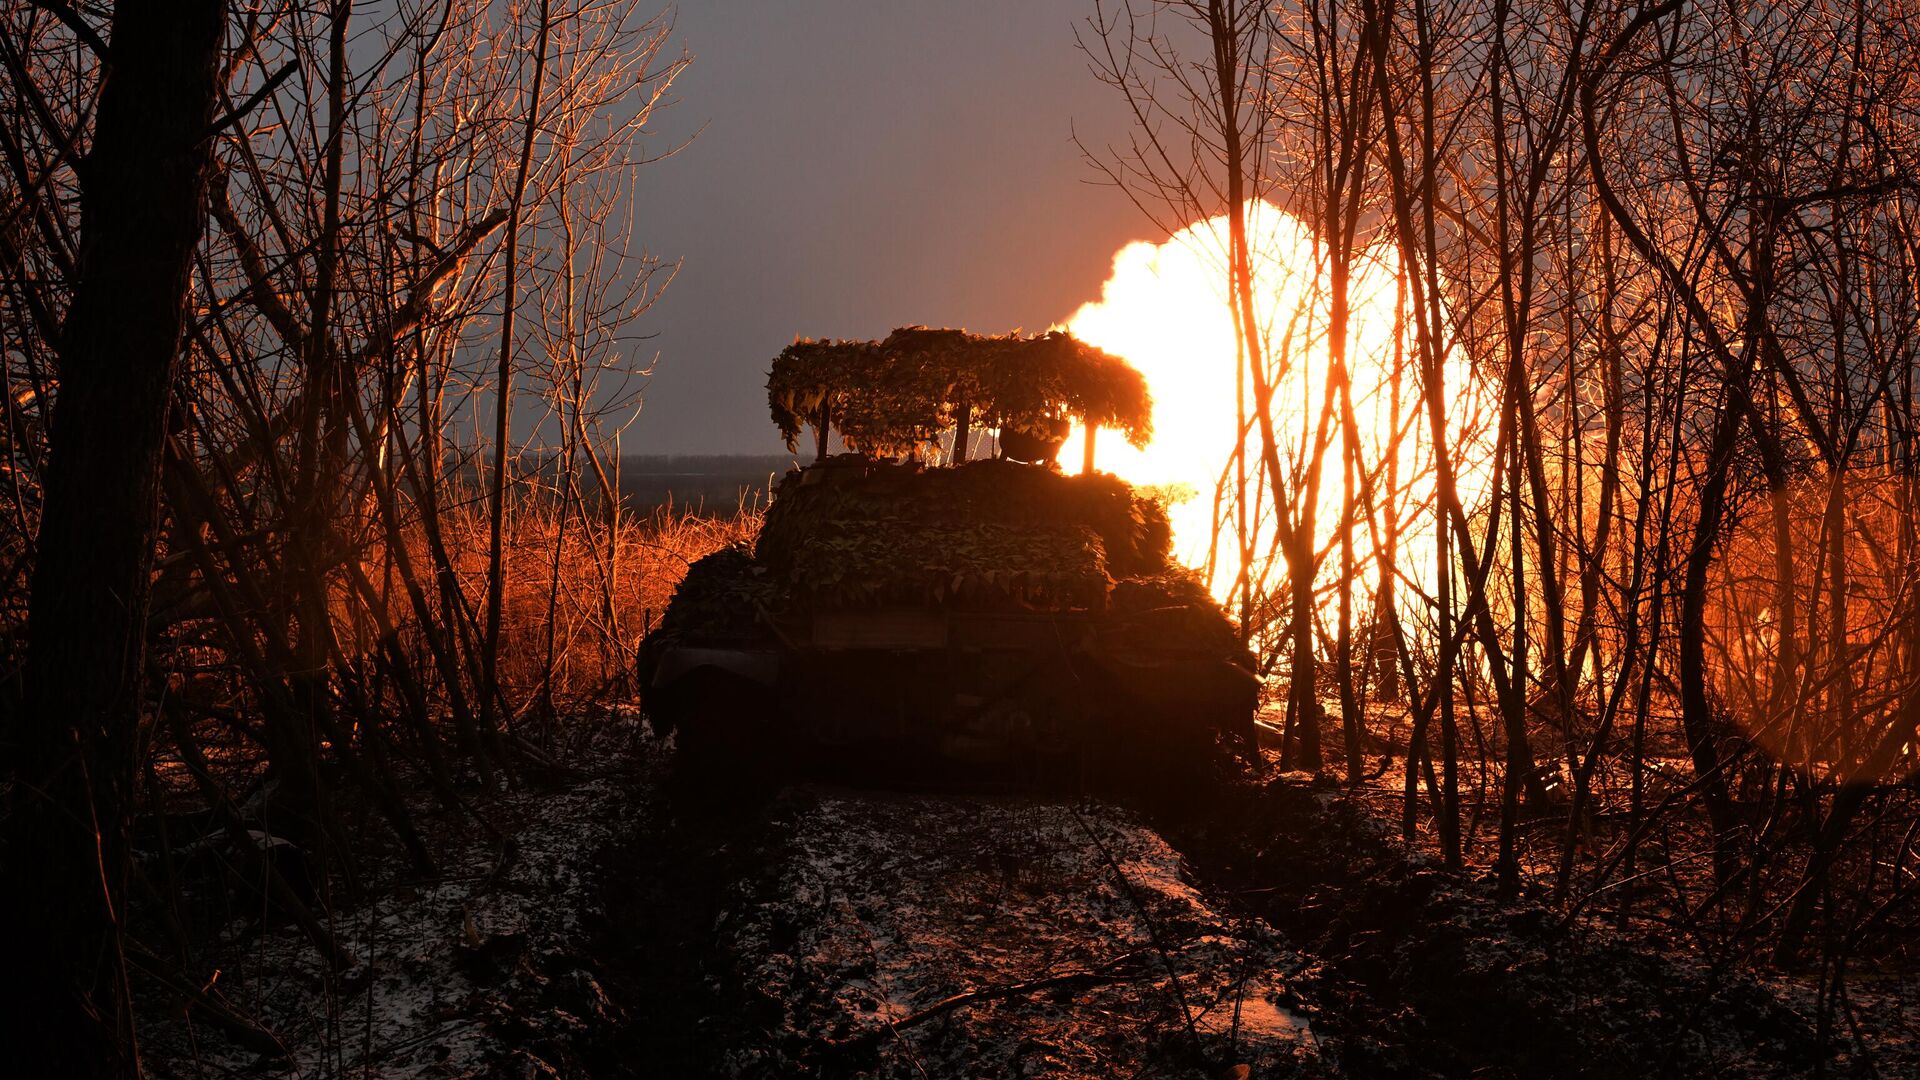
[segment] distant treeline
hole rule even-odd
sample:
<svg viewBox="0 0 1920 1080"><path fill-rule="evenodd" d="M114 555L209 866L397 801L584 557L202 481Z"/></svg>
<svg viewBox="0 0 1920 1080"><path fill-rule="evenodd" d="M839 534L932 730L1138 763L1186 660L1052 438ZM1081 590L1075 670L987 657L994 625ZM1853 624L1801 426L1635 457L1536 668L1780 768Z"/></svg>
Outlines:
<svg viewBox="0 0 1920 1080"><path fill-rule="evenodd" d="M669 504L720 513L732 511L742 501L764 500L771 487L796 463L791 455L630 455L621 457L618 489L629 509L646 510Z"/></svg>
<svg viewBox="0 0 1920 1080"><path fill-rule="evenodd" d="M730 514L744 503L764 502L771 488L796 463L791 455L624 455L619 458L617 471L609 474L606 481L619 491L626 512L646 513L669 505L705 514ZM533 490L558 490L560 456L523 455L516 475L523 479L544 478ZM599 506L600 481L583 461L579 487L582 503L590 512ZM475 490L483 489L477 476L469 476Z"/></svg>

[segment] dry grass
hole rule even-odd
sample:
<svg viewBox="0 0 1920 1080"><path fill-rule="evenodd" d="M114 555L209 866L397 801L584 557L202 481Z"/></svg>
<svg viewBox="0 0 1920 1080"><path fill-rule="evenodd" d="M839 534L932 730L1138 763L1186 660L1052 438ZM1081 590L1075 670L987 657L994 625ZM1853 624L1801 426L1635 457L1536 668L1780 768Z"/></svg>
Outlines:
<svg viewBox="0 0 1920 1080"><path fill-rule="evenodd" d="M557 500L525 499L513 506L505 521L505 566L497 675L505 700L517 715L550 708L558 715L631 692L627 677L642 638L660 618L690 564L727 544L752 540L761 523L762 507L744 500L729 513L713 514L669 506L644 515L624 514L616 523L599 513L562 512ZM473 614L471 630L477 640L486 605L489 528L483 503L472 499L442 511L441 528L462 594ZM389 590L389 617L424 671L432 662L421 627L398 588ZM425 534L416 529L409 539L415 567L432 566Z"/></svg>
<svg viewBox="0 0 1920 1080"><path fill-rule="evenodd" d="M503 606L499 677L509 701L531 700L550 676L552 702L563 708L623 688L640 641L662 614L690 564L711 551L754 536L761 522L759 508L742 505L735 514L720 517L667 509L644 517L623 519L614 527L604 520L574 518L562 534L557 514L537 509L522 510L513 520ZM484 588L484 559L478 559L472 581L476 594Z"/></svg>

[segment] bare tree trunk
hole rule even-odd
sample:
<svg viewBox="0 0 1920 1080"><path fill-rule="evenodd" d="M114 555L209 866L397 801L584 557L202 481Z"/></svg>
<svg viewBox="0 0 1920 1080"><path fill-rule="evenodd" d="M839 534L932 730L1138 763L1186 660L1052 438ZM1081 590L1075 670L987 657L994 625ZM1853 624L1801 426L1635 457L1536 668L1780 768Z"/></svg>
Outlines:
<svg viewBox="0 0 1920 1080"><path fill-rule="evenodd" d="M327 578L330 567L344 460L344 404L350 379L332 337L342 239L341 206L347 122L347 36L352 6L348 0L334 0L330 7L326 110L327 127L319 210L321 218L306 333L290 343L302 357L303 389L290 538L292 613L297 629L290 673L295 707L279 740L289 751L275 756L285 782L277 806L288 820L273 827L319 855L323 866L332 855L328 835L327 788L319 774L319 731L329 723L328 660L334 647Z"/></svg>
<svg viewBox="0 0 1920 1080"><path fill-rule="evenodd" d="M1290 696L1289 709L1294 718L1282 758L1291 766L1316 771L1321 765L1321 725L1317 705L1313 640L1311 503L1303 507L1309 524L1300 537L1290 522L1291 502L1285 495L1285 476L1280 466L1272 405L1274 388L1268 376L1265 340L1256 314L1253 263L1246 213L1249 147L1242 131L1240 88L1245 75L1238 69L1247 11L1224 0L1208 0L1206 19L1211 41L1225 176L1229 230L1229 302L1239 338L1245 345L1245 362L1252 386L1263 457L1273 495L1274 515L1292 584Z"/></svg>
<svg viewBox="0 0 1920 1080"><path fill-rule="evenodd" d="M1706 580L1726 506L1738 409L1731 401L1726 406L1708 454L1710 472L1702 488L1693 539L1686 558L1679 627L1679 675L1683 730L1695 771L1704 785L1704 800L1715 831L1715 863L1723 878L1731 872L1733 852L1729 849L1735 824L1721 766L1707 684L1705 645Z"/></svg>
<svg viewBox="0 0 1920 1080"><path fill-rule="evenodd" d="M1368 666L1376 670L1379 680L1378 697L1385 702L1399 702L1402 697L1398 651L1399 627L1395 582L1398 565L1400 514L1397 498L1399 479L1399 455L1397 448L1387 453L1384 516L1385 536L1378 574L1378 581L1369 644ZM1393 329L1393 352L1390 376L1390 415L1397 419L1403 414L1402 388L1406 361L1407 311L1406 274L1396 275L1396 293ZM1443 638L1447 632L1443 624L1437 633ZM1435 587L1445 589L1445 582L1438 582Z"/></svg>
<svg viewBox="0 0 1920 1080"><path fill-rule="evenodd" d="M1524 553L1521 489L1523 469L1521 461L1523 454L1517 436L1512 444L1513 459L1508 474L1510 561L1514 604L1510 677L1512 692L1503 706L1506 728L1506 754L1503 778L1497 869L1500 894L1510 896L1517 892L1519 882L1515 845L1519 796L1526 770L1531 770L1532 762L1525 757L1529 605ZM1512 423L1517 407L1503 422Z"/></svg>
<svg viewBox="0 0 1920 1080"><path fill-rule="evenodd" d="M225 15L224 0L193 0L181 3L125 2L116 7L93 144L83 163L78 281L66 318L36 567L31 582L25 714L11 731L14 803L8 847L10 979L28 991L7 1008L9 1065L25 1076L135 1075L139 1066L127 985L123 934L128 822L133 785L162 449L191 284L192 256L203 231L211 127Z"/></svg>
<svg viewBox="0 0 1920 1080"><path fill-rule="evenodd" d="M489 507L488 596L482 653L482 735L489 738L496 731L495 704L500 698L498 675L499 642L506 582L504 536L510 437L515 314L519 299L516 288L519 236L522 223L522 205L533 160L551 27L548 0L540 0L534 72L524 123L522 146L506 225L503 302L495 406L493 448L494 458Z"/></svg>
<svg viewBox="0 0 1920 1080"><path fill-rule="evenodd" d="M1353 521L1355 510L1354 474L1361 466L1349 441L1343 448L1343 501L1340 537L1341 576L1339 586L1336 647L1336 673L1341 702L1343 747L1346 758L1347 784L1356 787L1363 781L1364 763L1361 741L1361 718L1359 701L1356 694L1352 656L1352 597L1355 568L1353 536Z"/></svg>

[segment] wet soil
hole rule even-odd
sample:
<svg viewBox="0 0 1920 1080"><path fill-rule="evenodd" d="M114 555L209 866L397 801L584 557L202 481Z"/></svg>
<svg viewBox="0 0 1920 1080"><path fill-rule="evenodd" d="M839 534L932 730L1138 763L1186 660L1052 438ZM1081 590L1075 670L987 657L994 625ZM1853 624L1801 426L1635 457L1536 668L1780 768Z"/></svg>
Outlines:
<svg viewBox="0 0 1920 1080"><path fill-rule="evenodd" d="M580 1055L586 1076L1216 1076L1246 1064L1250 1076L1792 1076L1810 1073L1818 1056L1811 1022L1762 984L1586 926L1567 927L1541 903L1497 900L1490 882L1448 873L1404 850L1377 814L1330 783L1291 775L1263 781L1223 778L1201 798L1128 809L1104 802L862 791L801 785L696 811L661 814L609 870L598 973L625 1017ZM1279 1038L1243 1034L1261 1017L1279 1018ZM1232 1017L1229 1038L1189 1018Z"/></svg>
<svg viewBox="0 0 1920 1080"><path fill-rule="evenodd" d="M1718 970L1684 952L1561 919L1543 902L1498 899L1490 880L1447 872L1405 846L1375 805L1314 777L1221 775L1172 800L856 789L813 783L670 786L654 746L630 769L556 793L527 794L513 859L474 839L470 860L449 844L445 879L389 888L366 910L338 913L368 967L356 991L330 983L293 930L246 930L220 959L226 998L287 1041L285 1058L243 1050L157 992L150 1061L158 1075L551 1076L576 1077L1580 1077L1900 1075L1899 1057L1821 1055L1805 987ZM1911 1027L1909 997L1860 1015L1896 1044Z"/></svg>
<svg viewBox="0 0 1920 1080"><path fill-rule="evenodd" d="M710 802L691 814L656 795L639 829L610 856L601 886L600 917L595 921L591 949L599 979L620 1007L619 1022L602 1028L582 1043L580 1075L599 1079L725 1076L720 1049L768 1020L747 1013L744 998L719 975L715 931L729 888L763 861L774 837L764 813L770 794Z"/></svg>
<svg viewBox="0 0 1920 1080"><path fill-rule="evenodd" d="M1529 898L1499 900L1491 877L1444 872L1430 860L1408 851L1368 802L1327 781L1296 775L1223 786L1201 812L1159 820L1163 833L1214 888L1234 897L1242 910L1271 924L1314 961L1309 972L1319 1009L1312 1017L1327 1059L1340 1075L1501 1077L1798 1076L1810 1074L1819 1056L1812 1023L1754 980L1592 925L1566 925L1557 913Z"/></svg>

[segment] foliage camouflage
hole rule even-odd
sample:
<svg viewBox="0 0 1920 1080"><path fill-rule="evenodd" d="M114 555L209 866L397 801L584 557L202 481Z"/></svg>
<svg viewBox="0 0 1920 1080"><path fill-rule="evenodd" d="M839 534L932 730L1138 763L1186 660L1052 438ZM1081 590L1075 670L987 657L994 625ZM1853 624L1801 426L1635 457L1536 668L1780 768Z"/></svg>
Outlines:
<svg viewBox="0 0 1920 1080"><path fill-rule="evenodd" d="M899 608L958 614L1056 613L1074 624L1064 636L1056 624L1051 651L1016 642L1009 647L1073 685L1101 684L1100 697L1126 703L1105 717L1143 720L1160 708L1226 725L1249 747L1257 684L1244 673L1252 663L1234 627L1192 574L1170 562L1171 531L1164 503L1107 474L1067 476L1054 467L998 458L936 468L922 463L920 453L954 416L1000 424L1006 436L1026 420L1051 428L1070 410L1096 421L1114 421L1136 441L1145 440L1150 403L1136 371L1061 334L989 338L917 327L898 330L883 343L798 341L783 352L768 383L774 418L791 442L808 425L840 430L853 451L790 472L778 483L752 550L734 547L697 563L638 657L643 685L651 686L670 645L704 645L784 655L836 637L813 616ZM970 694L1003 697L1007 673L977 657L958 661L950 651L937 678L907 662L858 661L854 671L812 675L826 682L812 687L801 674L782 675L786 689L833 710L862 708L849 690L894 687L866 704L889 716L913 706L945 715L959 698L939 679L954 678ZM669 698L654 702L671 727L689 703L703 701L725 714L724 698ZM1047 693L1037 671L1018 677L1022 695Z"/></svg>
<svg viewBox="0 0 1920 1080"><path fill-rule="evenodd" d="M1235 624L1223 613L1195 571L1172 564L1159 574L1115 581L1109 596L1109 610L1121 620L1135 644L1157 648L1170 642L1224 655L1244 655Z"/></svg>
<svg viewBox="0 0 1920 1080"><path fill-rule="evenodd" d="M695 565L661 628L640 649L639 674L662 725L676 727L704 708L713 749L728 762L759 739L732 722L777 706L740 703L727 688L755 686L790 697L800 737L843 748L862 731L883 743L898 740L906 716L933 721L925 733L944 755L979 755L1004 738L1032 753L1060 750L1020 706L982 713L982 702L1024 701L1073 742L1097 721L1164 771L1167 755L1198 762L1217 746L1211 730L1233 736L1250 754L1258 684L1238 632L1193 575L1170 562L1171 530L1164 503L1107 474L1066 475L1051 464L1022 464L1011 437L1056 434L1071 413L1145 441L1151 405L1139 374L1122 362L1060 334L990 337L912 326L879 343L799 341L782 352L769 379L769 405L790 446L810 424L824 451L825 433L838 429L852 451L789 472L777 486L751 553L734 548ZM740 649L781 661L774 684L738 671L707 685L681 668L659 675L674 644ZM923 463L944 426L979 422L999 425L1008 457L935 467ZM961 633L950 649L913 630L930 621ZM988 627L1001 648L990 656L973 637ZM699 735L685 761L703 760ZM687 663L721 662L688 653ZM1013 627L1039 631L1022 639Z"/></svg>
<svg viewBox="0 0 1920 1080"><path fill-rule="evenodd" d="M742 542L720 548L692 562L674 592L659 625L645 636L636 659L638 670L651 673L668 650L675 647L719 647L736 645L764 637L763 615L784 609L786 590L754 559L751 548Z"/></svg>
<svg viewBox="0 0 1920 1080"><path fill-rule="evenodd" d="M1151 435L1151 400L1143 376L1124 361L1058 330L1039 335L974 335L963 330L905 327L880 342L800 339L774 359L767 386L771 416L792 451L806 426L819 424L823 413L849 449L885 458L915 458L964 416L972 424L1043 435L1054 421L1070 414L1098 426L1119 429L1134 446L1144 446Z"/></svg>
<svg viewBox="0 0 1920 1080"><path fill-rule="evenodd" d="M1042 525L1024 529L996 523L980 523L958 529L910 517L896 516L871 520L826 522L800 544L789 562L787 575L797 602L812 608L938 604L975 608L1015 606L1042 609L1100 609L1110 586L1099 536L1083 526Z"/></svg>
<svg viewBox="0 0 1920 1080"><path fill-rule="evenodd" d="M745 544L731 544L693 562L676 590L656 634L681 644L696 645L732 642L757 635L761 612L777 611L785 606L785 589L754 559L751 549Z"/></svg>
<svg viewBox="0 0 1920 1080"><path fill-rule="evenodd" d="M1067 476L1050 469L987 459L952 468L929 469L888 465L843 465L826 470L821 482L808 483L806 473L791 471L779 484L756 545L756 556L780 574L789 572L800 549L833 526L864 526L891 520L911 520L947 534L952 544L980 526L995 525L1040 536L1058 535L1048 530L1089 529L1098 539L1102 571L1114 579L1159 574L1168 568L1172 534L1164 506L1109 474Z"/></svg>
<svg viewBox="0 0 1920 1080"><path fill-rule="evenodd" d="M795 470L782 479L753 550L737 544L693 563L656 636L687 645L743 640L758 636L757 614L885 605L944 605L968 609L1103 610L1128 612L1142 628L1198 646L1237 649L1235 631L1191 572L1170 562L1170 528L1162 505L1109 475L1067 476L1046 468L993 460L939 469L838 459L812 473Z"/></svg>
<svg viewBox="0 0 1920 1080"><path fill-rule="evenodd" d="M1120 430L1131 445L1143 448L1151 437L1151 400L1143 376L1123 360L1058 330L1035 337L987 348L984 364L985 422L991 426L1021 430L1040 436L1047 432L1046 420L1063 412L1096 426Z"/></svg>
<svg viewBox="0 0 1920 1080"><path fill-rule="evenodd" d="M790 452L795 450L805 425L816 422L823 405L831 416L842 416L851 403L854 387L873 387L882 363L876 344L857 341L798 339L774 359L767 386L772 417Z"/></svg>

